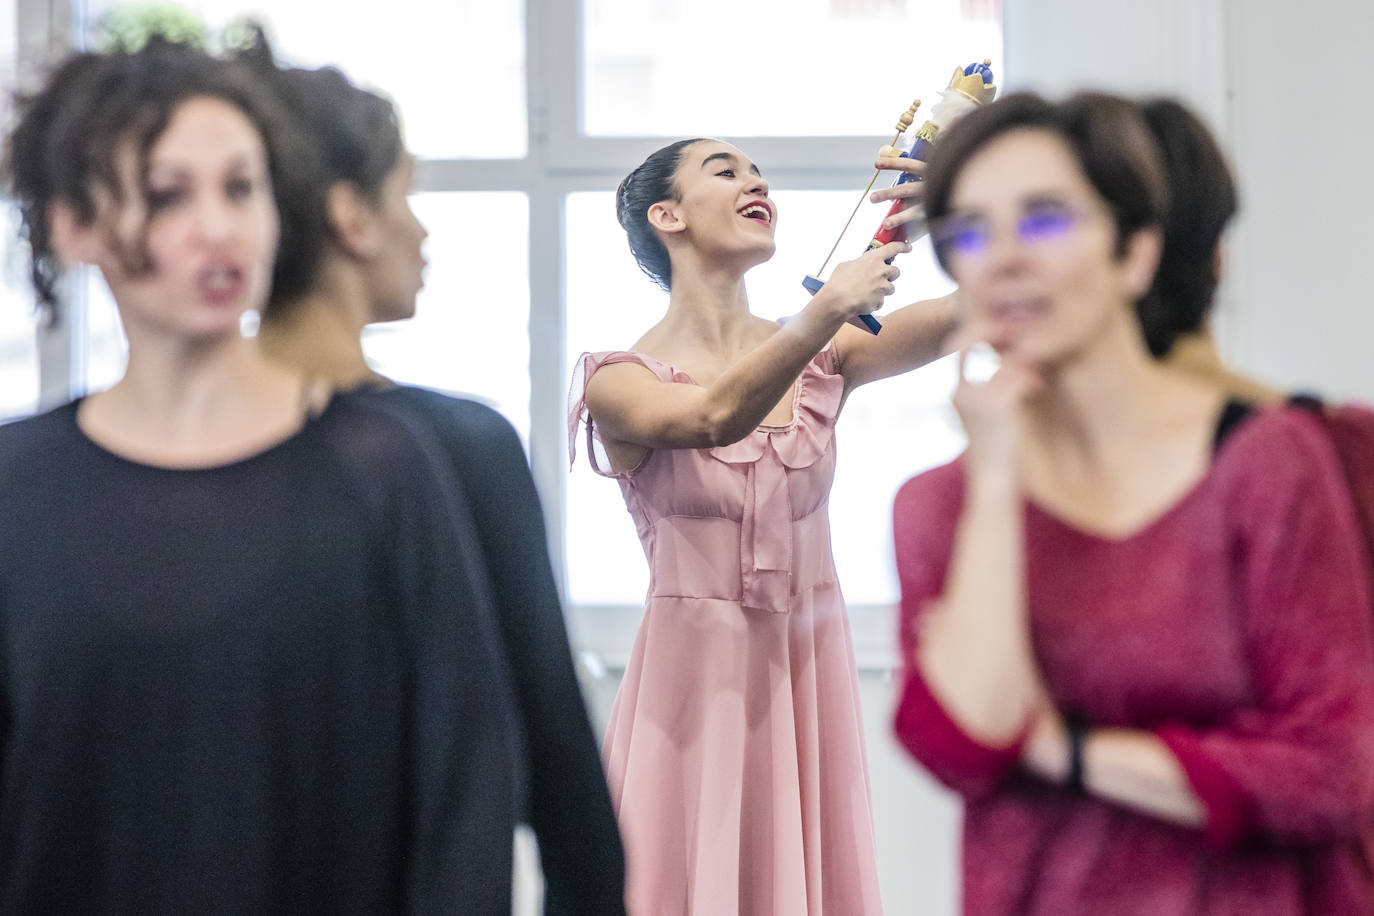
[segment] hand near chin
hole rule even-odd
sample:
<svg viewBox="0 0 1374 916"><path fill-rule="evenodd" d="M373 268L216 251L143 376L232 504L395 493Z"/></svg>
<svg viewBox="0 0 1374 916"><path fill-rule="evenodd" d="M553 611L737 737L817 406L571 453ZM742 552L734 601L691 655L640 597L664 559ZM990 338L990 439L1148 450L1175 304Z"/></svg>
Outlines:
<svg viewBox="0 0 1374 916"><path fill-rule="evenodd" d="M870 196L870 200L875 203L901 201L905 204L904 209L885 218L880 227L885 230L896 228L923 218L923 211L919 204L923 201L924 187L922 180L927 163L911 158L900 158L897 151L885 146L875 161L875 167L881 170L894 171L914 176L913 180L875 191Z"/></svg>
<svg viewBox="0 0 1374 916"><path fill-rule="evenodd" d="M975 328L967 328L958 338L959 380L953 396L953 404L959 414L968 439L966 464L971 474L994 474L1001 478L1016 474L1021 444L1024 407L1044 386L1043 378L1037 370L1011 355L1001 357L996 369L990 377L983 381L974 375L971 364L984 355L986 337Z"/></svg>

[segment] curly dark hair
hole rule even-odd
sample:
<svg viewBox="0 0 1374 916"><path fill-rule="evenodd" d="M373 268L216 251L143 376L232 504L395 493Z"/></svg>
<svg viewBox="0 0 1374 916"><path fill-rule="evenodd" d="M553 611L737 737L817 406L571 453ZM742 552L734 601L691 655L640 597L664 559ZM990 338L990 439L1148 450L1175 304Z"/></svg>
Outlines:
<svg viewBox="0 0 1374 916"><path fill-rule="evenodd" d="M648 208L661 201L681 199L675 176L686 148L706 138L695 138L676 141L656 151L621 181L616 193L616 211L618 221L627 234L631 252L642 271L666 292L671 289L671 265L668 251L648 221Z"/></svg>
<svg viewBox="0 0 1374 916"><path fill-rule="evenodd" d="M77 218L88 223L96 218L95 187L105 187L118 202L135 193L147 198L147 156L180 104L196 96L222 99L238 108L257 129L265 148L280 224L280 243L273 276L274 293L300 294L314 282L324 225L324 211L317 153L265 82L246 64L218 59L192 46L155 38L137 51L77 52L58 64L38 91L16 98L16 122L7 139L0 171L7 192L18 204L30 253L30 275L43 313L55 319L56 286L61 270L52 242L48 214L52 203L63 200L74 208ZM138 158L138 187L124 187L117 172L117 150L131 142ZM149 270L147 254L139 243L121 254L132 271Z"/></svg>

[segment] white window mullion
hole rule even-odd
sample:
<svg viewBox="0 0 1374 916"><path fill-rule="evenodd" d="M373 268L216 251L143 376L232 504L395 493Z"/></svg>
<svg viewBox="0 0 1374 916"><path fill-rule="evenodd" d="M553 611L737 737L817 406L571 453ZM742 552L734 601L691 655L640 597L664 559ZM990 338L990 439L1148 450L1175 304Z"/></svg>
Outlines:
<svg viewBox="0 0 1374 916"><path fill-rule="evenodd" d="M564 532L567 459L563 431L566 421L567 368L563 357L565 334L562 253L564 245L563 195L544 179L530 189L530 231L529 235L530 289L529 365L530 371L530 461L543 502L554 569L566 595Z"/></svg>
<svg viewBox="0 0 1374 916"><path fill-rule="evenodd" d="M49 64L74 46L72 3L59 0L15 0L16 72L21 86L29 86L46 72ZM45 410L67 402L75 392L77 361L74 357L82 338L78 334L84 316L77 313L83 302L69 294L75 283L64 282L59 285L58 313L63 317L54 323L40 323L36 330L39 385L38 410Z"/></svg>
<svg viewBox="0 0 1374 916"><path fill-rule="evenodd" d="M530 394L530 462L543 503L552 565L562 594L567 595L565 535L567 464L563 430L566 421L565 310L562 260L564 247L563 191L550 180L550 165L559 155L560 141L576 123L577 85L577 44L575 37L579 3L562 0L526 0L525 15L531 179L528 189L530 211L529 254L530 319L529 338Z"/></svg>

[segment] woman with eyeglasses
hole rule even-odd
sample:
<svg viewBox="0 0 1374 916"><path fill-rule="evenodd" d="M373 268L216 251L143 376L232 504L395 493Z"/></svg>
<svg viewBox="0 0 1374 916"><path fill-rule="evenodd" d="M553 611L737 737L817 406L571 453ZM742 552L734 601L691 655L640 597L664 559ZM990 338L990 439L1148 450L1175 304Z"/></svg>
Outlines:
<svg viewBox="0 0 1374 916"><path fill-rule="evenodd" d="M908 247L894 242L842 265L800 314L781 326L750 314L744 274L773 255L778 208L758 167L740 150L717 140L675 142L650 156L620 184L616 210L640 267L670 295L667 313L628 350L583 354L573 384L569 443L575 448L580 420L586 417L589 457L598 472L617 479L646 551L652 577L645 614L611 717L603 753L626 849L629 910L639 916L880 914L858 684L845 610L831 555L827 503L835 465L834 424L847 393L860 384L917 367L938 356L951 323L948 301L921 303L893 312L876 337L845 323L880 306L899 270L883 263Z"/></svg>
<svg viewBox="0 0 1374 916"><path fill-rule="evenodd" d="M1018 94L972 114L946 134L927 171L926 199L938 258L959 285L967 336L996 348L1001 368L984 384L961 381L954 397L970 443L959 460L908 481L893 508L906 671L895 723L898 736L925 767L964 796L963 906L975 914L1302 914L1371 912L1374 896L1365 844L1374 804L1374 637L1355 521L1330 447L1311 415L1279 406L1228 432L1232 408L1219 390L1162 367L1150 357L1135 312L1153 285L1168 188L1148 129L1133 102L1085 95L1057 104Z"/></svg>

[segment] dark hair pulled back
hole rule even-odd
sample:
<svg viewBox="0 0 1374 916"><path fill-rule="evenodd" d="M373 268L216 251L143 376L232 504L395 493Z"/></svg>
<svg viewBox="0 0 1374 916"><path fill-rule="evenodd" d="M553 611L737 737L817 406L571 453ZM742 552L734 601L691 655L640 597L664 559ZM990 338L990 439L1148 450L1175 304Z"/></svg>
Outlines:
<svg viewBox="0 0 1374 916"><path fill-rule="evenodd" d="M273 63L270 51L263 44L244 56L259 66L298 125L302 127L320 154L323 169L316 174L322 196L334 182L347 181L374 201L379 199L385 179L398 164L404 153L404 143L396 107L386 97L355 85L343 72L332 66L315 69L279 68Z"/></svg>
<svg viewBox="0 0 1374 916"><path fill-rule="evenodd" d="M654 152L645 161L622 180L616 192L617 219L627 235L631 252L642 271L667 292L671 287L671 265L668 251L648 220L648 211L653 204L666 200L679 200L680 195L676 182L676 174L686 148L706 138L678 140Z"/></svg>
<svg viewBox="0 0 1374 916"><path fill-rule="evenodd" d="M1141 105L1142 113L1160 149L1173 201L1164 226L1164 246L1153 292L1139 312L1148 347L1156 357L1167 354L1178 336L1197 332L1211 310L1219 280L1215 256L1222 233L1239 208L1235 180L1219 147L1207 127L1183 105L1173 99L1155 99Z"/></svg>

